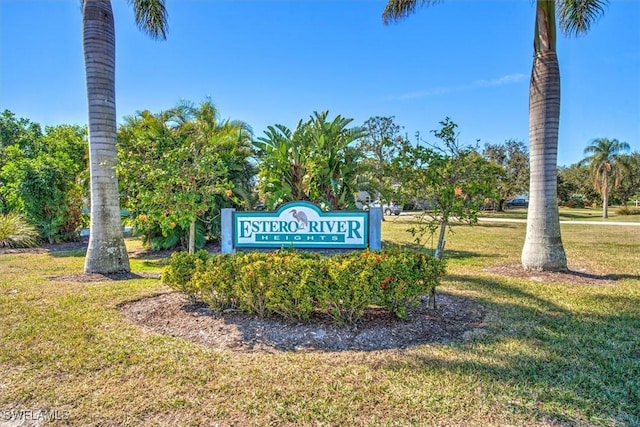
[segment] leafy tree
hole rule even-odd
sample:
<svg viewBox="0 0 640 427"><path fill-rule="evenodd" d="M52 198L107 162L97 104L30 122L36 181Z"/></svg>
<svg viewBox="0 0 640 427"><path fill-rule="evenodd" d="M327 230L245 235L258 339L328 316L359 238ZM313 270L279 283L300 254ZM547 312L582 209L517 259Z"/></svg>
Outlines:
<svg viewBox="0 0 640 427"><path fill-rule="evenodd" d="M299 121L294 132L282 125L269 126L264 136L258 138L255 144L259 161L258 168L259 172L258 183L260 193L265 197L268 207L272 208L284 202L296 200L307 200L330 209L344 209L354 206L354 195L356 191L361 170L360 161L362 152L353 145L363 134L361 129L347 127L353 121L339 115L329 122L328 111L316 112L305 122Z"/></svg>
<svg viewBox="0 0 640 427"><path fill-rule="evenodd" d="M24 139L16 139L14 143L5 147L4 165L0 172L0 180L3 184L0 190L7 211L19 212L35 225L42 236L50 242L72 240L77 237L77 229L81 220L81 210L83 199L82 178L86 172L87 164L86 129L78 126L63 125L54 127L46 127L44 135L32 139L29 143Z"/></svg>
<svg viewBox="0 0 640 427"><path fill-rule="evenodd" d="M155 249L172 247L188 239L190 252L206 243L205 231L218 218L220 208L240 204L243 196L249 193L249 180L254 171L249 161L251 153L251 132L247 125L239 121L220 120L218 111L208 99L197 108L185 102L173 109L156 114L144 111L125 119L126 123L119 130L119 167L125 204L135 218L137 228L143 231L146 240Z"/></svg>
<svg viewBox="0 0 640 427"><path fill-rule="evenodd" d="M560 204L570 207L583 207L599 199L599 195L595 191L591 181L589 168L579 162L571 166L558 168L558 197Z"/></svg>
<svg viewBox="0 0 640 427"><path fill-rule="evenodd" d="M523 142L512 140L508 140L503 144L486 144L483 152L483 156L500 167L500 173L498 177L498 189L497 187L498 200L497 207L500 212L503 208L503 203L507 200L524 193L528 193L529 183L529 159L528 150Z"/></svg>
<svg viewBox="0 0 640 427"><path fill-rule="evenodd" d="M619 187L615 190L624 204L625 204L632 198L640 198L640 152L635 152L628 155L621 155L620 170L621 178Z"/></svg>
<svg viewBox="0 0 640 427"><path fill-rule="evenodd" d="M438 233L434 256L438 259L444 258L446 230L452 231L451 225L452 219L473 224L477 222L478 213L487 198L492 198L496 195L498 167L484 158L472 147L461 146L458 141L457 125L447 117L441 124L441 129L433 131L434 136L441 141L439 145L423 146L413 146L407 141L403 141L403 146L398 157L394 161L395 176L400 179L401 185L408 194L414 197L421 197L426 193L430 198L431 209L417 216L417 224L407 230L413 235L415 243L423 246ZM431 306L436 307L434 298Z"/></svg>
<svg viewBox="0 0 640 427"><path fill-rule="evenodd" d="M584 153L588 156L582 161L589 165L594 187L598 193L602 195L602 214L603 218L607 218L608 214L609 192L611 188L616 188L620 185L621 171L619 164L622 162L621 153L630 149L629 145L625 142L621 142L616 139L610 140L606 138L593 139L592 143L585 148Z"/></svg>
<svg viewBox="0 0 640 427"><path fill-rule="evenodd" d="M364 137L359 141L358 146L365 157L362 162L367 175L371 176L370 180L375 184L376 190L379 193L377 199L388 200L388 195L393 192L392 185L393 183L390 174L391 164L394 157L398 154L401 140L400 131L402 127L396 124L393 116L389 117L374 116L365 121L362 127L365 133Z"/></svg>
<svg viewBox="0 0 640 427"><path fill-rule="evenodd" d="M85 261L84 271L90 273L111 273L123 271L131 271L121 226L118 181L116 174L116 144L115 73L115 31L112 7L110 0L82 0L84 62L86 75L89 131L91 210L90 239ZM137 26L154 38L166 38L167 18L164 0L129 0L133 7Z"/></svg>
<svg viewBox="0 0 640 427"><path fill-rule="evenodd" d="M16 118L15 114L8 110L4 110L0 115L0 172L5 165L13 160L12 156L16 156L20 159L31 153L31 155L38 150L43 135L40 125L25 118ZM6 187L7 183L0 174L0 213L7 213L8 209L6 197ZM8 149L14 147L12 150Z"/></svg>
<svg viewBox="0 0 640 427"><path fill-rule="evenodd" d="M557 155L560 102L560 76L556 51L556 11L559 17L560 28L568 35L579 35L588 32L591 24L602 15L607 0L535 0L534 55L529 95L530 174L529 205L527 219L527 230L521 258L523 267L527 269L556 270L567 270L566 257L561 238L557 200ZM415 12L418 5L433 5L439 0L388 0L383 13L383 19L385 23L402 19Z"/></svg>

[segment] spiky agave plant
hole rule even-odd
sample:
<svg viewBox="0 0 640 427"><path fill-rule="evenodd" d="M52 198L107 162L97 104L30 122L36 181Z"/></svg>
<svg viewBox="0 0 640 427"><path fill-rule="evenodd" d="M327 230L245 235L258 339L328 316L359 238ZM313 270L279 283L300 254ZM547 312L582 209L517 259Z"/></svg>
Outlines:
<svg viewBox="0 0 640 427"><path fill-rule="evenodd" d="M37 246L39 234L35 228L35 227L28 223L23 217L16 213L11 213L7 214L0 214L0 247L9 247L13 248L20 247L32 247Z"/></svg>

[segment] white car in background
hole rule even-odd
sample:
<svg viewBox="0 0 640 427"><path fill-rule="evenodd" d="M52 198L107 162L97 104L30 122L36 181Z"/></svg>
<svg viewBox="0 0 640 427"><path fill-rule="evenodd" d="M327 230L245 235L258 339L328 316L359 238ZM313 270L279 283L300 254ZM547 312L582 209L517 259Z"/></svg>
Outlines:
<svg viewBox="0 0 640 427"><path fill-rule="evenodd" d="M370 205L364 204L362 208L364 211L368 211L370 206L376 207L381 206L383 211L384 215L394 215L399 216L402 211L402 207L394 201L392 201L388 204L380 204L380 201L374 201Z"/></svg>

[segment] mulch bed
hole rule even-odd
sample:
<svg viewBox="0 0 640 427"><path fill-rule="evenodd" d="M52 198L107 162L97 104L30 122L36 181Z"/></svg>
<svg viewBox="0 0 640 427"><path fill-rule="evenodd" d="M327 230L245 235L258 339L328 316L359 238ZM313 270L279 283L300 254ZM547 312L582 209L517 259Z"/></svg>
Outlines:
<svg viewBox="0 0 640 427"><path fill-rule="evenodd" d="M382 309L368 309L361 321L353 325L338 324L327 317L317 316L304 323L289 323L277 318L263 318L237 311L218 313L201 304L189 302L185 296L175 291L152 296L124 304L120 308L127 319L149 332L172 336L195 342L214 349L244 352L317 351L367 351L408 347L429 343L445 343L467 339L472 336L472 331L482 327L487 311L479 304L470 298L442 293L437 296L438 310L428 309L426 299L422 300L420 305L409 312L406 319L399 319Z"/></svg>

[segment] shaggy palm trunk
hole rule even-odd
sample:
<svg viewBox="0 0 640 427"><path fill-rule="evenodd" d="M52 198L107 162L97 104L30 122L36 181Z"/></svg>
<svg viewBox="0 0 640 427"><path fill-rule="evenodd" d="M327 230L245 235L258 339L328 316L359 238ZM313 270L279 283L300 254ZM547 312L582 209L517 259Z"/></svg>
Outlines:
<svg viewBox="0 0 640 427"><path fill-rule="evenodd" d="M83 0L83 41L87 87L89 130L91 212L89 244L85 261L85 272L106 274L131 270L124 242L120 213L118 186L116 174L116 121L115 98L115 36L113 16L110 0Z"/></svg>
<svg viewBox="0 0 640 427"><path fill-rule="evenodd" d="M602 212L602 217L604 218L608 218L608 187L609 189L608 174L606 168L605 171L603 178L603 182L602 193L603 197Z"/></svg>
<svg viewBox="0 0 640 427"><path fill-rule="evenodd" d="M530 86L529 123L530 153L530 194L528 210L526 235L521 259L524 269L559 271L567 269L566 257L561 238L557 197L557 156L560 104L560 76L555 47L555 1L537 0L535 53Z"/></svg>

